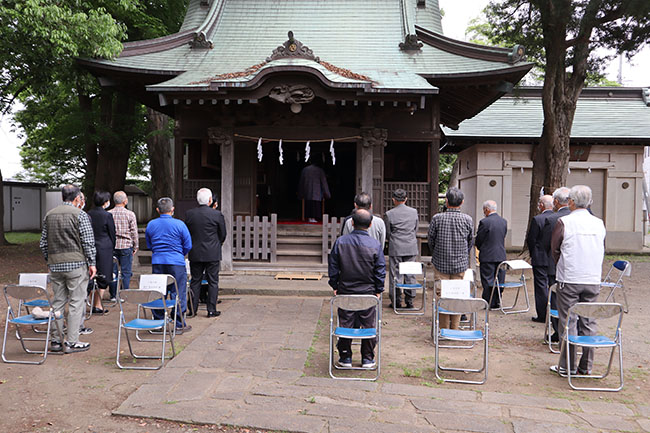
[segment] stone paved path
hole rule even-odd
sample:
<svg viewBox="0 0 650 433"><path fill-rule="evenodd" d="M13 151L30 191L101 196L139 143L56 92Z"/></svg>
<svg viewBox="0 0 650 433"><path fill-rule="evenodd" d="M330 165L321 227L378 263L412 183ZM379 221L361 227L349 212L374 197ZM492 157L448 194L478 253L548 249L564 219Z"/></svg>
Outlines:
<svg viewBox="0 0 650 433"><path fill-rule="evenodd" d="M479 392L453 387L436 388L386 383L336 381L328 378L304 377L302 372L316 327L323 300L319 298L269 297L250 296L239 300L167 365L154 375L113 412L117 415L158 418L191 423L225 424L283 431L324 433L329 432L381 432L399 433L462 431L481 432L549 432L650 431L650 405L581 401L491 392Z"/></svg>

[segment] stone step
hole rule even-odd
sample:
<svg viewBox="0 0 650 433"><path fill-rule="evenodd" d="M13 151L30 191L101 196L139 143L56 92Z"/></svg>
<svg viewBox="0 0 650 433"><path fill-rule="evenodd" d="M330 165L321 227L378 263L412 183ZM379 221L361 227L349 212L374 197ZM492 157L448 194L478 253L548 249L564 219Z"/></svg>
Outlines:
<svg viewBox="0 0 650 433"><path fill-rule="evenodd" d="M277 256L315 256L322 257L322 252L320 248L316 249L312 249L303 247L304 248L286 247L278 248L277 253L276 251Z"/></svg>

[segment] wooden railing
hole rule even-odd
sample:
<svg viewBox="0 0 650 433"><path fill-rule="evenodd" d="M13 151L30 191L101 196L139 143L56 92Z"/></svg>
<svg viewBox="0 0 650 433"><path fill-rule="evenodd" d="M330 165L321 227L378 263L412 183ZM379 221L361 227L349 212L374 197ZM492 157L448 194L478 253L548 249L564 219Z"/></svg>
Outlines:
<svg viewBox="0 0 650 433"><path fill-rule="evenodd" d="M328 260L328 256L333 245L340 233L343 218L334 217L330 219L328 215L324 213L322 223L322 264L327 266Z"/></svg>
<svg viewBox="0 0 650 433"><path fill-rule="evenodd" d="M408 200L407 205L415 208L418 212L419 221L427 222L430 220L429 209L429 205L430 195L429 191L430 185L426 182L384 182L383 208L385 212L393 207L392 198L393 191L398 188L404 189L407 193Z"/></svg>
<svg viewBox="0 0 650 433"><path fill-rule="evenodd" d="M257 216L254 217L246 216L247 217L237 216L233 223L233 231L232 235L233 245L233 260L252 260L269 261L274 264L277 260L277 214L271 214L270 221L268 216L261 217Z"/></svg>

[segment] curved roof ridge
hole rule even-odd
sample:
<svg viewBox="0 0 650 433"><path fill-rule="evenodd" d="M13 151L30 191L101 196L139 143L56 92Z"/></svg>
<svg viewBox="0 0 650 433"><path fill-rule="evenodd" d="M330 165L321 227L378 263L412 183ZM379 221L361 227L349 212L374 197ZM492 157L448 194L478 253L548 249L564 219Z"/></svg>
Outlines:
<svg viewBox="0 0 650 433"><path fill-rule="evenodd" d="M521 45L515 45L510 48L488 46L457 40L416 25L416 31L420 40L426 44L454 54L462 55L467 57L485 60L496 61L514 64L524 60L525 48Z"/></svg>

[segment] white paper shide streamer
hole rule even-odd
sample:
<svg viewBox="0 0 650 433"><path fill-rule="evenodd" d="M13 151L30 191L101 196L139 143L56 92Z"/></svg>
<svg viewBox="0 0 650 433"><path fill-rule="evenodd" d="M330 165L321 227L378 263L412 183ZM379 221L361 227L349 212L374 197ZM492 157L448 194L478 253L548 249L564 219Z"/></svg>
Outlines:
<svg viewBox="0 0 650 433"><path fill-rule="evenodd" d="M305 162L309 162L308 161L310 157L310 141L307 141L305 148Z"/></svg>
<svg viewBox="0 0 650 433"><path fill-rule="evenodd" d="M539 196L542 197L544 194L544 187L542 186L540 190Z"/></svg>
<svg viewBox="0 0 650 433"><path fill-rule="evenodd" d="M260 137L257 144L257 153L258 161L261 162L263 157L262 138Z"/></svg>
<svg viewBox="0 0 650 433"><path fill-rule="evenodd" d="M283 154L282 143L282 139L280 139L279 144L279 161L280 165L283 165Z"/></svg>
<svg viewBox="0 0 650 433"><path fill-rule="evenodd" d="M334 140L332 139L330 144L330 148L329 148L332 159L332 164L335 165L336 163L335 151L334 146Z"/></svg>

